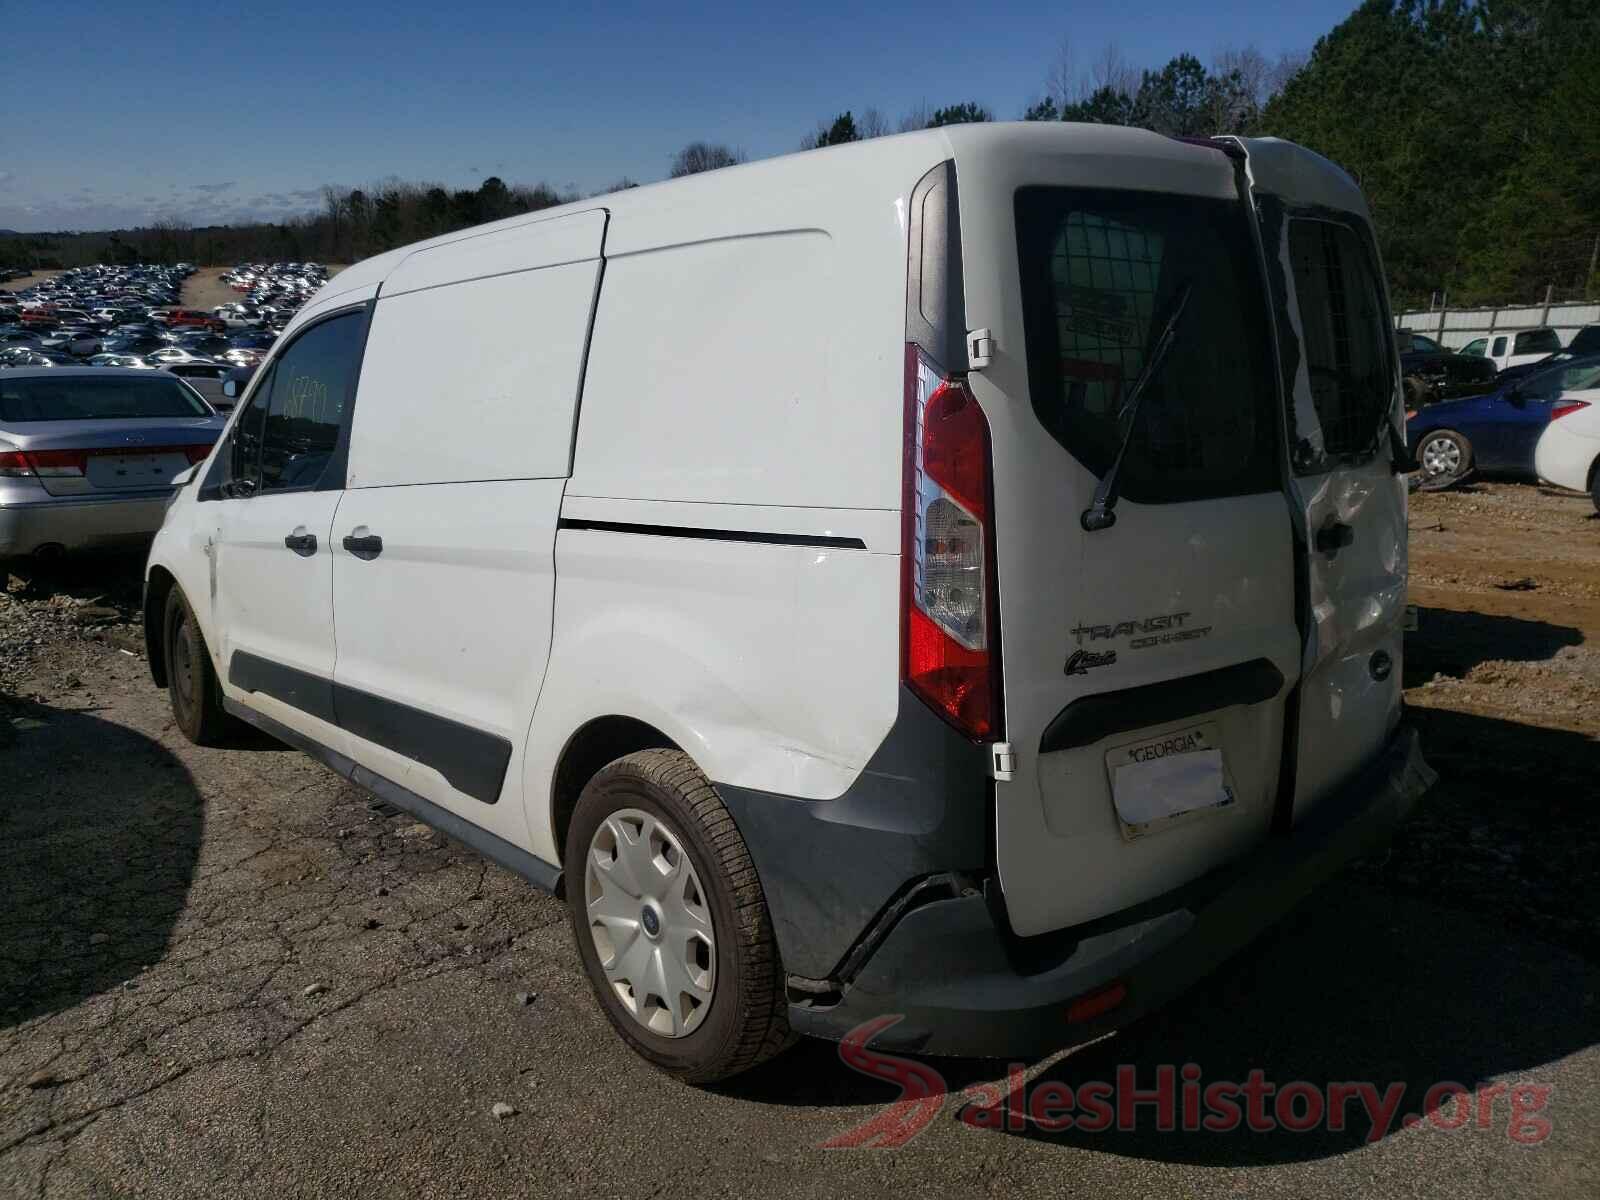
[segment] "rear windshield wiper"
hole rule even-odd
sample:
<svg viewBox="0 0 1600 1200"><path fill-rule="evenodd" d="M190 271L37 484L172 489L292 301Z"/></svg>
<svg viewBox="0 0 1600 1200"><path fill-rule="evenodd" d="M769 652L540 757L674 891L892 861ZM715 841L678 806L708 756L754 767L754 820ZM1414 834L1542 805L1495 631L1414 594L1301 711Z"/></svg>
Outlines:
<svg viewBox="0 0 1600 1200"><path fill-rule="evenodd" d="M1177 329L1191 294L1192 286L1186 282L1181 286L1142 370L1136 378L1118 415L1122 432L1117 452L1105 474L1099 481L1090 507L1081 513L1080 524L1087 533L1111 527L1116 521L1115 507L1118 497L1117 483L1119 472L1136 426L1141 402L1148 386L1158 375L1175 340Z"/></svg>

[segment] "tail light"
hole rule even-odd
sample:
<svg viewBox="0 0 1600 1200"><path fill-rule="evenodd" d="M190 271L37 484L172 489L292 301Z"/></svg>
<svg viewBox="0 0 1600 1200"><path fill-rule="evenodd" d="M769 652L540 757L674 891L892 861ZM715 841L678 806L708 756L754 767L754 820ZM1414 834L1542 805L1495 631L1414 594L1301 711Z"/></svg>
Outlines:
<svg viewBox="0 0 1600 1200"><path fill-rule="evenodd" d="M32 470L23 454L12 443L0 441L0 478L32 476Z"/></svg>
<svg viewBox="0 0 1600 1200"><path fill-rule="evenodd" d="M213 447L209 444L153 447L135 446L107 449L81 449L19 450L9 443L0 442L0 477L80 478L86 475L90 455L171 455L182 454L190 465L204 462Z"/></svg>
<svg viewBox="0 0 1600 1200"><path fill-rule="evenodd" d="M945 376L911 344L906 352L902 608L902 676L907 685L944 718L971 739L986 740L1002 736L990 444L987 421L963 379Z"/></svg>
<svg viewBox="0 0 1600 1200"><path fill-rule="evenodd" d="M38 477L82 477L87 471L88 450L70 450L36 450L23 452L23 457Z"/></svg>
<svg viewBox="0 0 1600 1200"><path fill-rule="evenodd" d="M1552 421L1581 410L1589 406L1589 402L1573 400L1559 402L1552 407L1550 419Z"/></svg>

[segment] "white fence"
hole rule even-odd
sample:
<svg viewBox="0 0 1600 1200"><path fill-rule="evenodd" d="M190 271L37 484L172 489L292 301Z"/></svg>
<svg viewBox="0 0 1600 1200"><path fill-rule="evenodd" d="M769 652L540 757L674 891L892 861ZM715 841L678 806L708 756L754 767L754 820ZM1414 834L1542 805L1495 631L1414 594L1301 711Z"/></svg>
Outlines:
<svg viewBox="0 0 1600 1200"><path fill-rule="evenodd" d="M1600 304L1587 302L1569 302L1513 307L1458 309L1449 308L1402 313L1397 316L1395 325L1435 339L1448 348L1458 348L1479 337L1524 329L1548 326L1555 329L1563 344L1569 343L1578 329L1585 325L1600 323Z"/></svg>

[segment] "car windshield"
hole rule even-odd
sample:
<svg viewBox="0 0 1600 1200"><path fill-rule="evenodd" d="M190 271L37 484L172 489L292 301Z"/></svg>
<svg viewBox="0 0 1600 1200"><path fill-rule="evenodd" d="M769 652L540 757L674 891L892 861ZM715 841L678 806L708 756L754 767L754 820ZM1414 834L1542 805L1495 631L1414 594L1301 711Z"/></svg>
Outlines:
<svg viewBox="0 0 1600 1200"><path fill-rule="evenodd" d="M0 378L0 420L12 422L160 418L194 418L212 415L210 411L190 390L174 378L101 378L73 375L63 378Z"/></svg>

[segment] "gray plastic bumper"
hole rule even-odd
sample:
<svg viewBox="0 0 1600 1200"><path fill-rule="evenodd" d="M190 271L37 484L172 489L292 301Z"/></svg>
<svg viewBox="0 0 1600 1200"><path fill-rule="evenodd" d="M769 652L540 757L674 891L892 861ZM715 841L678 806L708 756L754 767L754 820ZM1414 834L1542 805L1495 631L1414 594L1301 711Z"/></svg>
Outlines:
<svg viewBox="0 0 1600 1200"><path fill-rule="evenodd" d="M1381 849L1437 776L1423 759L1416 730L1402 726L1381 753L1359 776L1326 800L1292 833L1272 838L1250 857L1225 869L1199 900L1118 925L1113 918L1097 921L1058 964L1025 976L1014 968L988 903L981 895L939 899L911 909L898 921L833 1005L793 1002L788 1015L796 1032L838 1040L866 1021L894 1013L902 1019L874 1039L874 1045L923 1053L980 1056L1028 1056L1046 1053L1124 1025L1179 993L1245 945L1352 860ZM1081 1024L1067 1021L1067 1006L1073 999L1120 982L1127 998L1113 1010Z"/></svg>

